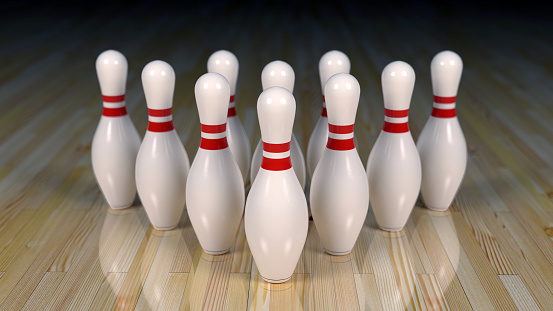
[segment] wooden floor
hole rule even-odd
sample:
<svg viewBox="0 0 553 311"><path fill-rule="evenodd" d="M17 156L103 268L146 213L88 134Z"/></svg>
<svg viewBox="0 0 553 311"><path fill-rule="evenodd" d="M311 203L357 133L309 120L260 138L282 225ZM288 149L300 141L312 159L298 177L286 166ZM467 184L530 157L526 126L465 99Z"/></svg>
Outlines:
<svg viewBox="0 0 553 311"><path fill-rule="evenodd" d="M262 310L418 310L429 309L472 310L553 310L553 43L551 22L506 14L490 18L455 13L455 7L435 8L423 2L394 15L384 14L392 9L384 4L367 13L354 4L298 6L291 11L265 3L249 8L235 3L164 10L143 1L130 8L86 7L79 11L55 10L44 4L28 14L22 7L6 19L10 26L0 29L0 182L0 310L98 310L121 309L152 310ZM162 232L153 229L139 201L126 211L110 210L94 180L90 160L90 143L103 107L93 62L98 54L109 47L122 51L129 61L128 110L140 133L146 132L147 114L140 78L142 67L151 60L162 59L173 65L178 76L173 109L176 129L192 160L199 145L200 130L193 92L194 81L206 70L207 57L221 47L233 51L241 61L236 101L238 113L254 145L259 138L255 104L261 89L260 76L263 65L278 58L289 62L296 71L295 95L298 105L294 132L305 154L308 138L320 113L321 97L317 65L322 53L337 48L350 55L353 75L359 79L362 90L355 131L364 165L384 122L379 73L386 64L397 59L411 63L417 75L409 122L416 140L433 107L429 67L432 56L445 48L459 52L465 64L456 109L469 146L468 169L456 199L448 212L433 212L417 204L404 231L389 233L378 230L371 210L350 256L335 257L324 254L314 225L311 221L306 244L291 281L276 286L265 283L260 277L241 226L230 254L214 257L202 252L185 211L178 229Z"/></svg>

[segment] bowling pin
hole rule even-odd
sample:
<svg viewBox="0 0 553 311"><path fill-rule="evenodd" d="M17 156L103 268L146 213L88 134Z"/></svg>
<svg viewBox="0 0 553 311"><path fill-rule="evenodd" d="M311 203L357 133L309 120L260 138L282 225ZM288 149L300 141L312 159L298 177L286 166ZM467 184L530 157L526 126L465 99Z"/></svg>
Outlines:
<svg viewBox="0 0 553 311"><path fill-rule="evenodd" d="M245 215L245 232L249 246L259 272L265 281L273 283L281 283L289 280L293 273L304 246L308 230L308 215L306 198L299 182L292 168L290 157L290 143L296 106L295 99L289 91L281 87L275 86L263 91L258 99L257 108L263 144L263 158L261 167L251 188L246 202Z"/></svg>
<svg viewBox="0 0 553 311"><path fill-rule="evenodd" d="M467 144L455 112L457 93L463 68L463 64L459 55L451 51L444 51L437 54L431 62L431 75L434 98L432 113L424 127L418 139L417 146L421 160L422 170L422 179L421 192L424 203L430 209L442 211L447 210L451 204L463 179L467 162Z"/></svg>
<svg viewBox="0 0 553 311"><path fill-rule="evenodd" d="M235 239L244 211L245 193L241 172L228 147L226 135L226 126L230 92L229 84L222 75L215 73L208 73L201 76L197 81L195 87L195 94L201 125L201 143L189 172L186 188L187 211L192 225L202 247L206 253L216 255L228 252Z"/></svg>
<svg viewBox="0 0 553 311"><path fill-rule="evenodd" d="M370 200L377 222L381 229L388 231L399 231L404 227L417 199L421 183L421 164L418 152L408 127L408 115L410 103L415 81L415 73L410 65L401 61L396 61L387 65L382 72L382 84L385 113L384 127L370 153L367 166L370 194Z"/></svg>
<svg viewBox="0 0 553 311"><path fill-rule="evenodd" d="M136 181L138 193L142 203L153 226L159 230L168 230L177 226L184 208L186 195L186 181L190 166L188 157L183 145L174 128L172 120L172 105L175 82L175 74L173 68L166 62L156 60L147 64L142 71L142 82L148 108L148 128L137 156L136 165Z"/></svg>
<svg viewBox="0 0 553 311"><path fill-rule="evenodd" d="M140 137L126 110L125 93L128 63L124 55L116 50L107 50L100 54L96 61L96 68L103 99L103 110L101 118L93 138L91 148L91 162L94 174L101 190L111 208L118 209L129 207L133 202L136 195L135 172L135 161L141 142Z"/></svg>
<svg viewBox="0 0 553 311"><path fill-rule="evenodd" d="M270 63L265 66L262 72L262 84L263 90L273 86L281 86L293 93L295 78L294 72L291 66L285 62L277 60ZM291 147L290 145L292 166L297 177L303 189L305 188L306 176L306 170L304 157L301 149L294 134L292 133ZM250 180L253 182L258 172L261 165L263 152L261 139L260 138L252 158L252 163L250 171Z"/></svg>
<svg viewBox="0 0 553 311"><path fill-rule="evenodd" d="M323 106L321 115L312 133L308 143L307 154L307 165L310 177L312 177L316 167L324 152L328 137L328 126L327 113L325 99L325 85L328 79L335 74L340 73L349 73L351 65L350 61L346 54L340 51L333 50L324 54L319 61L319 73L323 98Z"/></svg>
<svg viewBox="0 0 553 311"><path fill-rule="evenodd" d="M331 77L327 82L325 88L325 95L328 118L329 135L327 144L322 157L313 175L310 196L311 211L323 248L332 255L345 255L351 252L365 220L369 205L369 189L366 172L354 144L354 123L360 95L360 89L358 81L351 75L346 73L340 73Z"/></svg>
<svg viewBox="0 0 553 311"><path fill-rule="evenodd" d="M230 86L230 96L228 112L227 127L227 138L230 149L240 169L244 183L248 182L247 181L251 158L251 148L249 139L236 113L235 102L235 93L239 67L239 62L234 54L225 50L220 50L215 52L209 57L207 65L208 71L218 73L224 76L227 80Z"/></svg>

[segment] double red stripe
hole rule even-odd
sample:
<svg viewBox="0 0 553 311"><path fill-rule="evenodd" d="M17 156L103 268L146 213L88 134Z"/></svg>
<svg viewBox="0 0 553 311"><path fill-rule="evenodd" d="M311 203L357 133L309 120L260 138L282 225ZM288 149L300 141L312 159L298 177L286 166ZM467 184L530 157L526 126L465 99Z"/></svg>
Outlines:
<svg viewBox="0 0 553 311"><path fill-rule="evenodd" d="M204 138L202 136L200 144L200 148L208 150L217 150L224 149L228 147L228 142L226 137L216 139L212 139Z"/></svg>
<svg viewBox="0 0 553 311"><path fill-rule="evenodd" d="M336 134L346 134L353 133L354 129L354 124L348 125L334 125L329 123L329 132Z"/></svg>
<svg viewBox="0 0 553 311"><path fill-rule="evenodd" d="M323 107L322 110L321 116L323 117L327 117L327 111L326 107Z"/></svg>
<svg viewBox="0 0 553 311"><path fill-rule="evenodd" d="M263 151L274 153L279 153L286 152L290 150L290 142L278 144L275 144L263 142Z"/></svg>
<svg viewBox="0 0 553 311"><path fill-rule="evenodd" d="M450 97L443 97L434 95L434 102L437 103L444 104L448 104L455 103L456 101L456 96Z"/></svg>
<svg viewBox="0 0 553 311"><path fill-rule="evenodd" d="M117 108L112 108L104 107L103 110L102 115L104 116L111 117L115 117L127 115L127 111L125 106Z"/></svg>
<svg viewBox="0 0 553 311"><path fill-rule="evenodd" d="M262 168L266 170L277 171L281 171L286 170L292 168L292 165L290 157L275 159L271 158L263 157L261 167Z"/></svg>
<svg viewBox="0 0 553 311"><path fill-rule="evenodd" d="M122 95L114 96L103 95L103 101L109 103L116 103L125 101L125 94Z"/></svg>
<svg viewBox="0 0 553 311"><path fill-rule="evenodd" d="M333 150L337 150L341 151L350 150L355 148L354 138L344 139L334 139L329 137L328 140L327 144L327 148Z"/></svg>

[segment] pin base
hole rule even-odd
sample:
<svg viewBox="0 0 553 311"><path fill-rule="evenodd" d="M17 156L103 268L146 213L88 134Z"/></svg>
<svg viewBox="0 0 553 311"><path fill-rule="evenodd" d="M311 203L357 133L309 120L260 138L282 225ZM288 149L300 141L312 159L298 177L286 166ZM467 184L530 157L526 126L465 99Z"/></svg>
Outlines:
<svg viewBox="0 0 553 311"><path fill-rule="evenodd" d="M337 252L331 251L327 249L325 249L326 252L331 255L336 256L340 256L349 255L347 254L351 253L352 249L351 249L347 251L341 252Z"/></svg>
<svg viewBox="0 0 553 311"><path fill-rule="evenodd" d="M163 231L165 231L173 229L177 227L177 225L173 225L175 226L161 227L153 226L156 230Z"/></svg>
<svg viewBox="0 0 553 311"><path fill-rule="evenodd" d="M110 204L110 208L115 210L119 210L131 207L132 206L132 202L131 204L118 206L111 206Z"/></svg>
<svg viewBox="0 0 553 311"><path fill-rule="evenodd" d="M203 249L205 253L209 254L210 255L221 255L226 253L230 251L230 248L228 248L228 249L220 251L212 251L204 249Z"/></svg>
<svg viewBox="0 0 553 311"><path fill-rule="evenodd" d="M449 207L443 208L431 207L427 205L426 206L427 208L433 211L442 212L446 211L450 208Z"/></svg>
<svg viewBox="0 0 553 311"><path fill-rule="evenodd" d="M384 231L395 232L401 231L404 227L404 226L396 228L388 228L380 226L379 227L380 229Z"/></svg>
<svg viewBox="0 0 553 311"><path fill-rule="evenodd" d="M262 276L263 280L264 280L269 283L278 284L283 283L291 279L291 276L288 277L283 279L275 280L267 278L266 278Z"/></svg>

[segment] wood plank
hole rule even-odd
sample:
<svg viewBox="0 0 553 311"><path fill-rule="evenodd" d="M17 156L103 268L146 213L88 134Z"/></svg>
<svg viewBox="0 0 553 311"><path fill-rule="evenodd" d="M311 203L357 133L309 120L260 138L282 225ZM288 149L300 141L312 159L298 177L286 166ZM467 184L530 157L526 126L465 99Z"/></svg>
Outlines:
<svg viewBox="0 0 553 311"><path fill-rule="evenodd" d="M374 269L374 275L384 311L385 310L400 310L404 308L401 291L397 283L392 262L389 255L384 237L387 233L379 230L373 213L371 209L368 216L369 224L366 228L369 238L372 242L369 249L369 257L373 266L378 267L378 269Z"/></svg>
<svg viewBox="0 0 553 311"><path fill-rule="evenodd" d="M42 279L24 305L23 310L43 310L46 308L51 296L52 296L63 279L65 275L65 272L47 272Z"/></svg>
<svg viewBox="0 0 553 311"><path fill-rule="evenodd" d="M225 310L247 310L249 291L250 277L250 273L230 273L228 288L226 295Z"/></svg>
<svg viewBox="0 0 553 311"><path fill-rule="evenodd" d="M180 309L183 310L200 310L204 304L205 299L207 292L207 287L209 280L209 276L213 262L201 258L204 253L201 247L197 247L192 266L189 275L182 301Z"/></svg>
<svg viewBox="0 0 553 311"><path fill-rule="evenodd" d="M233 255L230 252L225 254L217 256L212 256L214 259L211 269L207 286L205 301L202 309L211 310L220 310L224 308L225 304L225 299L229 283L230 274L231 272Z"/></svg>
<svg viewBox="0 0 553 311"><path fill-rule="evenodd" d="M351 262L351 257L348 255L344 256L331 256L334 257L348 257L346 261L342 262L332 257L332 267L336 300L337 305L340 310L359 310L359 306L355 282Z"/></svg>
<svg viewBox="0 0 553 311"><path fill-rule="evenodd" d="M481 278L478 270L479 266L473 266L472 257L473 253L466 253L473 250L469 242L461 244L457 237L463 235L464 227L456 228L460 225L454 221L456 213L450 213L440 217L434 216L430 218L449 258L452 263L456 273L473 308L481 310L495 310L489 291L484 285L487 280L483 277L491 278L490 273ZM498 287L493 287L492 290L496 290L501 289ZM468 250L464 249L468 246ZM497 275L494 276L498 279Z"/></svg>
<svg viewBox="0 0 553 311"><path fill-rule="evenodd" d="M90 310L108 310L113 309L117 306L118 296L119 293L124 280L128 273L108 273L104 281L97 292L90 306Z"/></svg>
<svg viewBox="0 0 553 311"><path fill-rule="evenodd" d="M359 309L368 311L369 310L383 310L383 309L376 282L374 275L370 274L354 274L358 299L359 301Z"/></svg>
<svg viewBox="0 0 553 311"><path fill-rule="evenodd" d="M416 229L419 233L427 253L433 256L429 256L433 269L436 273L437 280L451 309L458 310L473 310L457 274L457 270L458 260L454 260L455 265L453 265L443 245L428 216L419 208L415 208L412 213L413 221L417 224Z"/></svg>
<svg viewBox="0 0 553 311"><path fill-rule="evenodd" d="M538 306L530 293L524 283L518 275L501 275L500 277L507 290L515 302L519 310L541 310Z"/></svg>
<svg viewBox="0 0 553 311"><path fill-rule="evenodd" d="M242 218L237 234L235 242L230 251L233 255L232 268L232 273L251 273L251 266L253 259L247 240L245 233L244 218Z"/></svg>
<svg viewBox="0 0 553 311"><path fill-rule="evenodd" d="M386 233L382 232L388 251L391 262L394 270L396 281L400 289L404 307L409 310L416 310L427 309L422 299L421 289L415 274L412 263L412 257L409 251L409 247L404 230L400 232L392 232Z"/></svg>
<svg viewBox="0 0 553 311"><path fill-rule="evenodd" d="M180 307L182 299L188 278L188 273L169 273L169 277L161 298L162 299L159 305L158 310L178 310Z"/></svg>
<svg viewBox="0 0 553 311"><path fill-rule="evenodd" d="M416 276L419 281L421 289L422 297L426 305L427 309L432 310L448 310L450 309L445 298L436 278L435 275L429 274L421 274Z"/></svg>
<svg viewBox="0 0 553 311"><path fill-rule="evenodd" d="M134 309L143 286L149 270L161 241L161 237L157 236L152 233L154 229L150 226L137 252L134 258L128 273L122 285L116 307L118 309Z"/></svg>

